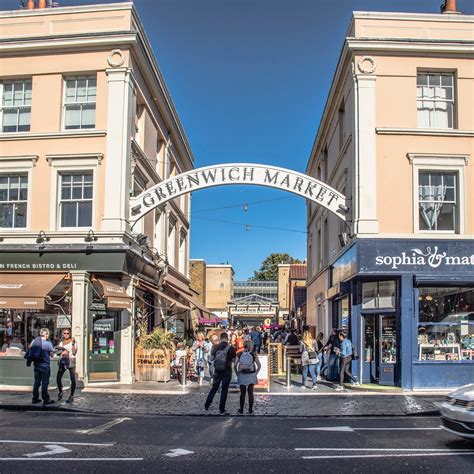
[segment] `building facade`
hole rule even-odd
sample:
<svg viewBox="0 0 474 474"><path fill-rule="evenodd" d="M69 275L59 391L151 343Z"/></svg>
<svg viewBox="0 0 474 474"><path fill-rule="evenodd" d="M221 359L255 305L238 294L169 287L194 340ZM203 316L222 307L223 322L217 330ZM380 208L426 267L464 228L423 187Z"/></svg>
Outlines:
<svg viewBox="0 0 474 474"><path fill-rule="evenodd" d="M345 40L306 171L345 194L350 204L350 224L346 225L323 209L307 204L308 238L307 324L327 335L332 327L346 327L361 356L353 365L353 372L365 382L395 385L408 389L454 387L473 381L474 365L474 165L472 159L474 148L474 94L473 39L474 17L452 12L432 14L354 12Z"/></svg>
<svg viewBox="0 0 474 474"><path fill-rule="evenodd" d="M190 329L193 294L189 287L189 195L183 196L150 213L132 228L130 224L129 199L162 180L193 168L194 158L147 37L132 3L109 4L0 12L2 35L0 42L0 89L1 109L0 152L0 342L10 335L25 345L34 337L40 327L49 326L53 339L59 338L62 327L70 327L79 347L77 361L78 376L84 383L107 380L131 383L134 379L134 346L138 326L150 330L159 325L182 335ZM19 368L24 362L8 356L2 358L2 384L24 383L26 378ZM25 383L31 383L29 371Z"/></svg>

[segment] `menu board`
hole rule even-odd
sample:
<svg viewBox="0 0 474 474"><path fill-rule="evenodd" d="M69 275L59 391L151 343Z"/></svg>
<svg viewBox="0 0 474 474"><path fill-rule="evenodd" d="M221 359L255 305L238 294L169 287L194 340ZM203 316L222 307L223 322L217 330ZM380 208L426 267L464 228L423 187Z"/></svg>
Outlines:
<svg viewBox="0 0 474 474"><path fill-rule="evenodd" d="M258 380L256 387L258 389L267 389L269 392L270 384L269 368L268 361L268 355L258 355L259 360L261 365L261 369L259 371L257 376Z"/></svg>

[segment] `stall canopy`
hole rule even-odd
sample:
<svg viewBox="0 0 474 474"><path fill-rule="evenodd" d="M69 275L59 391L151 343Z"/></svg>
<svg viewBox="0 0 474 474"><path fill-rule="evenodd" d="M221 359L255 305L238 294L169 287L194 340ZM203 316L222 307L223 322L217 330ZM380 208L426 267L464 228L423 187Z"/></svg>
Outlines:
<svg viewBox="0 0 474 474"><path fill-rule="evenodd" d="M44 274L2 273L0 276L0 308L25 309L23 310L34 309L43 310L45 307L45 298L52 289L64 278L65 274Z"/></svg>
<svg viewBox="0 0 474 474"><path fill-rule="evenodd" d="M107 278L101 276L97 278L103 289L106 300L107 307L113 309L125 309L130 310L132 309L131 298L127 295L126 290L121 284L120 279Z"/></svg>
<svg viewBox="0 0 474 474"><path fill-rule="evenodd" d="M220 318L215 315L211 315L211 316L209 319L200 317L198 320L198 321L200 325L212 325L219 324L223 321Z"/></svg>

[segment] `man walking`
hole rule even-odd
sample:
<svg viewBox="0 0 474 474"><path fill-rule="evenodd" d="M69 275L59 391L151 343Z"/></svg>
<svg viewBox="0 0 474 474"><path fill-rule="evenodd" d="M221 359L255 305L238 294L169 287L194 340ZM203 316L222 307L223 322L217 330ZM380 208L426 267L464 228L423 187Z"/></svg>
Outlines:
<svg viewBox="0 0 474 474"><path fill-rule="evenodd" d="M213 348L214 348L218 345L219 339L217 335L213 334L210 339L207 346L207 360L211 385L213 384L214 370L214 363L212 353Z"/></svg>
<svg viewBox="0 0 474 474"><path fill-rule="evenodd" d="M236 351L234 347L229 344L227 335L224 331L220 336L220 343L212 348L211 355L214 366L214 371L213 384L205 403L204 411L209 414L209 409L218 390L220 385L222 384L219 408L220 415L226 415L227 413L225 408L229 386L232 376L232 365L236 355Z"/></svg>
<svg viewBox="0 0 474 474"><path fill-rule="evenodd" d="M347 338L346 334L342 331L339 332L340 348L340 355L341 359L339 379L339 386L334 390L338 391L342 391L345 376L347 375L352 382L353 385L359 385L359 383L356 379L352 374L350 368L353 353L352 342Z"/></svg>
<svg viewBox="0 0 474 474"><path fill-rule="evenodd" d="M261 345L261 333L259 329L260 328L253 327L251 332L250 333L251 340L253 344L253 348L254 352L259 353L260 353Z"/></svg>
<svg viewBox="0 0 474 474"><path fill-rule="evenodd" d="M50 399L48 388L51 370L50 369L50 357L54 350L49 338L49 330L43 327L40 331L40 336L36 338L32 343L29 350L30 355L28 360L33 362L34 368L34 375L33 396L32 403L36 404L41 402L39 395L39 388L41 384L41 390L43 405L45 406L56 403Z"/></svg>

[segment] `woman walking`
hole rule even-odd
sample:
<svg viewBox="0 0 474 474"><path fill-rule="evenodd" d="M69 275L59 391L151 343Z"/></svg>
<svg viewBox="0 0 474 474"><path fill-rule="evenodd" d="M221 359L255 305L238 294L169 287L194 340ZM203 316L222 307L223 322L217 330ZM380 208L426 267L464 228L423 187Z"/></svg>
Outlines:
<svg viewBox="0 0 474 474"><path fill-rule="evenodd" d="M206 359L207 347L205 342L203 333L197 333L197 339L193 342L192 350L194 354L194 366L195 372L198 378L199 385L203 385L204 376L204 372L206 364Z"/></svg>
<svg viewBox="0 0 474 474"><path fill-rule="evenodd" d="M244 341L244 350L237 357L235 365L235 370L237 374L237 383L240 387L240 407L238 412L241 416L244 412L244 408L246 395L248 392L248 398L249 408L248 412L250 415L254 414L253 406L254 404L254 387L258 382L257 375L261 367L261 365L257 354L253 350L253 345L251 341Z"/></svg>
<svg viewBox="0 0 474 474"><path fill-rule="evenodd" d="M321 332L319 332L316 339L317 347L318 361L316 369L317 382L321 380L321 370L323 366L324 362L324 334Z"/></svg>
<svg viewBox="0 0 474 474"><path fill-rule="evenodd" d="M317 379L316 377L315 370L316 366L319 362L317 352L317 344L308 330L304 335L302 343L302 387L307 389L306 382L307 376L309 371L312 381L312 389L317 389L316 383Z"/></svg>
<svg viewBox="0 0 474 474"><path fill-rule="evenodd" d="M59 347L63 349L60 355L59 366L56 379L58 390L58 402L63 398L63 391L62 378L67 369L68 370L71 384L69 398L65 401L68 403L72 403L74 399L74 394L76 387L76 361L77 345L75 339L71 337L71 329L64 329L62 333L62 338Z"/></svg>

